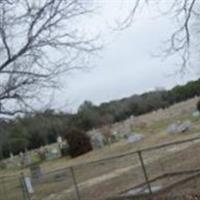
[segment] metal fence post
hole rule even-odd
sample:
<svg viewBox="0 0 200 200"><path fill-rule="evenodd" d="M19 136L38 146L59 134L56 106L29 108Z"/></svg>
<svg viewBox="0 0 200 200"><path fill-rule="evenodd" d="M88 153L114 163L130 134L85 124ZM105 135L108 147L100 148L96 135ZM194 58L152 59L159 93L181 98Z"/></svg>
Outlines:
<svg viewBox="0 0 200 200"><path fill-rule="evenodd" d="M77 199L80 200L81 200L80 193L77 182L73 167L70 167L71 172L74 185L76 193Z"/></svg>
<svg viewBox="0 0 200 200"><path fill-rule="evenodd" d="M143 172L146 183L149 191L150 196L152 193L151 185L149 181L146 169L145 165L143 160L142 153L141 151L136 152L138 153L138 155L140 162Z"/></svg>
<svg viewBox="0 0 200 200"><path fill-rule="evenodd" d="M0 179L0 194L2 197L4 193L3 186L3 182L1 176Z"/></svg>
<svg viewBox="0 0 200 200"><path fill-rule="evenodd" d="M30 197L28 189L25 182L25 178L23 173L21 173L20 179L23 195L23 199L26 200L31 200L31 197Z"/></svg>

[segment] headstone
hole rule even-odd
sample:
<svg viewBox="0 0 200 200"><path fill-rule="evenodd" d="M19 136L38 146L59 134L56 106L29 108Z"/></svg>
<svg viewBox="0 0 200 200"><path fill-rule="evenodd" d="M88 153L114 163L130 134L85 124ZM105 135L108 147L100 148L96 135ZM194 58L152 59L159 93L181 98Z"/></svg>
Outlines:
<svg viewBox="0 0 200 200"><path fill-rule="evenodd" d="M60 151L58 147L56 148L57 147L52 147L54 148L47 149L46 155L46 159L49 160L56 159L54 158L59 158L61 155Z"/></svg>
<svg viewBox="0 0 200 200"><path fill-rule="evenodd" d="M94 134L91 138L91 141L93 148L101 148L106 145L105 144L104 138L100 132L96 132L95 135Z"/></svg>
<svg viewBox="0 0 200 200"><path fill-rule="evenodd" d="M192 128L192 124L191 121L187 120L189 121L186 121L182 123L178 126L178 132L181 133L188 131Z"/></svg>
<svg viewBox="0 0 200 200"><path fill-rule="evenodd" d="M59 153L57 148L53 148L52 150L51 148L51 153L54 154L58 154Z"/></svg>
<svg viewBox="0 0 200 200"><path fill-rule="evenodd" d="M171 124L167 127L166 132L169 134L176 134L178 131L178 124L176 123L172 123L174 124Z"/></svg>
<svg viewBox="0 0 200 200"><path fill-rule="evenodd" d="M62 138L63 137L59 136L57 138L57 143L60 143L58 144L62 143Z"/></svg>
<svg viewBox="0 0 200 200"><path fill-rule="evenodd" d="M7 164L8 168L12 168L15 167L13 168L18 167L18 161L11 152L10 154L10 158L7 160Z"/></svg>
<svg viewBox="0 0 200 200"><path fill-rule="evenodd" d="M130 135L127 139L128 144L129 143L133 143L141 140L145 137L141 134L133 134L135 135Z"/></svg>
<svg viewBox="0 0 200 200"><path fill-rule="evenodd" d="M29 177L24 177L24 181L29 194L33 194L34 192L34 190L31 182L31 178Z"/></svg>
<svg viewBox="0 0 200 200"><path fill-rule="evenodd" d="M168 128L166 130L167 133L170 134L183 133L188 131L191 130L192 126L192 125L191 121L188 120L181 123L181 122L174 123L168 126Z"/></svg>
<svg viewBox="0 0 200 200"><path fill-rule="evenodd" d="M120 196L125 198L129 196L132 196L133 198L133 199L137 199L139 198L134 198L135 195L149 194L147 193L149 193L149 189L145 186L143 186L133 189L128 190L130 191L123 192ZM162 190L163 187L160 185L155 186L157 185L153 186L151 186L151 189L153 193L160 192L158 191Z"/></svg>
<svg viewBox="0 0 200 200"><path fill-rule="evenodd" d="M10 152L10 160L13 161L14 160L14 156L12 152Z"/></svg>
<svg viewBox="0 0 200 200"><path fill-rule="evenodd" d="M61 150L63 145L63 141L61 136L58 136L57 139L57 141L60 153L61 155Z"/></svg>
<svg viewBox="0 0 200 200"><path fill-rule="evenodd" d="M196 111L192 113L192 116L195 118L199 118L200 116L200 112L198 111Z"/></svg>
<svg viewBox="0 0 200 200"><path fill-rule="evenodd" d="M94 129L94 130L91 131L87 133L90 138L90 139L93 149L103 148L101 147L105 146L106 142L104 141L106 140L104 136L103 136L101 132Z"/></svg>

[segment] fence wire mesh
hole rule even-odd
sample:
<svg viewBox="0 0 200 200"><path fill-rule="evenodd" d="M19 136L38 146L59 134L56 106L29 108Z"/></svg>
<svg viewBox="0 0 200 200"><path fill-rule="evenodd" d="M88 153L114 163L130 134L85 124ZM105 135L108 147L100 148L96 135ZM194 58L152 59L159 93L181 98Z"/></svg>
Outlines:
<svg viewBox="0 0 200 200"><path fill-rule="evenodd" d="M191 181L197 179L200 172L200 139L198 138L194 140L182 141L184 142L173 143L155 148L148 149L143 151L142 155L148 176L148 178L151 182L152 179L151 186L153 188L167 188L171 186L176 183L180 183L180 185L185 182L192 177ZM200 192L197 189L195 192ZM196 184L193 186L196 187ZM184 192L187 193L187 191Z"/></svg>
<svg viewBox="0 0 200 200"><path fill-rule="evenodd" d="M77 196L75 188L75 184L73 178L71 170L71 168L64 168L66 169L62 169L47 173L41 175L39 179L32 179L32 183L34 190L34 195L31 195L37 200L43 200L58 199L62 200L64 199L77 200Z"/></svg>
<svg viewBox="0 0 200 200"><path fill-rule="evenodd" d="M0 177L0 200L21 200L25 197L23 197L23 192L22 188L21 181L20 177L16 176L11 176L9 177Z"/></svg>
<svg viewBox="0 0 200 200"><path fill-rule="evenodd" d="M117 193L125 190L131 187L136 183L144 182L144 178L142 170L140 166L138 155L135 153L130 155L125 155L122 157L113 158L108 160L92 163L88 165L79 166L74 168L78 183L78 186L80 191L80 195L82 200L90 200L95 199L99 200L107 198Z"/></svg>
<svg viewBox="0 0 200 200"><path fill-rule="evenodd" d="M143 192L149 194L158 190L163 190L161 195L174 195L181 194L200 193L200 137L193 139L171 143L141 150L136 152L130 152L125 154L103 159L102 160L85 163L67 168L57 170L47 173L42 173L39 178L31 178L31 182L34 190L33 194L26 195L27 190L24 187L21 180L22 176L8 177L0 177L0 200L95 200L105 200L116 195L133 194L139 188ZM25 175L31 177L30 173ZM167 187L167 193L165 191Z"/></svg>

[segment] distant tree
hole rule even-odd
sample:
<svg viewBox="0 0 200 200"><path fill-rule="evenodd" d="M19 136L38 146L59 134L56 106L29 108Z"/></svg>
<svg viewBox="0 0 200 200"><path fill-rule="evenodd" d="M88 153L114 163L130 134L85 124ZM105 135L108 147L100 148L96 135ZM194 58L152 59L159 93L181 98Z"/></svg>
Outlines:
<svg viewBox="0 0 200 200"><path fill-rule="evenodd" d="M86 101L88 100L84 101L80 106L79 105L78 112L82 112L87 111L91 109L93 109L94 106L92 102L90 101Z"/></svg>
<svg viewBox="0 0 200 200"><path fill-rule="evenodd" d="M73 128L67 132L66 137L69 147L69 153L71 156L72 157L76 157L80 155L84 154L92 150L92 147L89 136L86 135L86 133L78 129L74 128Z"/></svg>
<svg viewBox="0 0 200 200"><path fill-rule="evenodd" d="M13 154L17 154L21 151L25 151L26 148L28 148L29 142L29 136L26 129L22 126L20 125L22 124L16 124L11 130L10 137L9 135L9 140L8 145L9 143L9 148L10 152L15 153Z"/></svg>
<svg viewBox="0 0 200 200"><path fill-rule="evenodd" d="M7 145L9 140L8 133L8 123L6 121L2 120L1 122L0 120L0 160L4 158L5 154L7 154L8 156L9 152L8 145Z"/></svg>
<svg viewBox="0 0 200 200"><path fill-rule="evenodd" d="M101 126L109 124L112 124L114 122L114 118L112 114L108 113L104 113L106 114L101 115L99 121L99 122Z"/></svg>
<svg viewBox="0 0 200 200"><path fill-rule="evenodd" d="M76 124L78 128L85 130L88 130L98 126L100 123L100 118L99 113L96 107L96 106L93 105L92 102L88 101L86 101L82 104L81 104L78 110L78 112L75 118L74 119Z"/></svg>
<svg viewBox="0 0 200 200"><path fill-rule="evenodd" d="M200 99L197 103L197 109L200 113Z"/></svg>

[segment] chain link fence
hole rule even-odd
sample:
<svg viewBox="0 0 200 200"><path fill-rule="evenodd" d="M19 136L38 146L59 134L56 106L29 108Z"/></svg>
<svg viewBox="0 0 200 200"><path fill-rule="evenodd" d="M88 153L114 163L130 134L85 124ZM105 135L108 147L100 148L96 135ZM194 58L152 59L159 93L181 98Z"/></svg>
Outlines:
<svg viewBox="0 0 200 200"><path fill-rule="evenodd" d="M25 196L25 192L23 191L22 178L21 176L7 176L5 177L0 177L0 200L20 200L25 199L24 194Z"/></svg>
<svg viewBox="0 0 200 200"><path fill-rule="evenodd" d="M47 173L42 173L39 178L30 178L31 182L27 183L26 178L32 176L28 174L10 177L0 177L0 200L95 200L93 199L100 200L113 199L116 197L125 197L143 194L150 195L159 191L163 194L167 191L167 194L176 194L178 190L173 189L180 187L180 192L187 194L188 193L200 191L200 137L196 137L188 140L180 141L144 149L137 151L111 157L96 161L89 162L67 168L57 170ZM33 190L30 192L30 183ZM185 189L181 190L181 185ZM189 181L190 185L186 185Z"/></svg>

